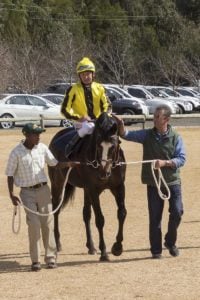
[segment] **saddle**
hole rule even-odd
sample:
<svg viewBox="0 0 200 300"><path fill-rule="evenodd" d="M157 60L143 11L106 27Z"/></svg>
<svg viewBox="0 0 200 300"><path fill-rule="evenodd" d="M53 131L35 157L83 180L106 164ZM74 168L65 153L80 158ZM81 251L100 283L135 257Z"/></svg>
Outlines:
<svg viewBox="0 0 200 300"><path fill-rule="evenodd" d="M57 138L55 138L53 145L53 146L61 152L67 158L71 158L72 154L78 153L83 142L84 138L80 138L77 133L76 129L72 127L73 128L67 128L61 131Z"/></svg>

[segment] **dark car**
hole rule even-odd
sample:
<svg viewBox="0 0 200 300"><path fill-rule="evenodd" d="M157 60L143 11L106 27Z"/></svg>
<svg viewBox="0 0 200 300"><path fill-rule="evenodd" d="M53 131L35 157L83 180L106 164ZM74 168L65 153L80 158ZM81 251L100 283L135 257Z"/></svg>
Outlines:
<svg viewBox="0 0 200 300"><path fill-rule="evenodd" d="M45 92L49 93L64 94L65 94L66 90L70 87L70 84L68 83L57 83L55 84L50 86L46 88Z"/></svg>
<svg viewBox="0 0 200 300"><path fill-rule="evenodd" d="M147 106L131 98L117 97L115 93L110 89L105 88L107 96L108 96L110 100L112 105L112 109L113 113L115 113L119 115L148 115L148 110ZM125 119L125 121L124 121L126 125L130 125L134 123L137 123L137 119L132 118L130 119Z"/></svg>

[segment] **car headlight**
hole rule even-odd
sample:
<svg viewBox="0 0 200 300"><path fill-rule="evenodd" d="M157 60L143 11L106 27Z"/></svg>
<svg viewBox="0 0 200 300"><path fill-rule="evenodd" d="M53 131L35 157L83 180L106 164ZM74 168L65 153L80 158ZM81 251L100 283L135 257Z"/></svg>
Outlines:
<svg viewBox="0 0 200 300"><path fill-rule="evenodd" d="M132 106L139 108L141 107L139 103L135 101L132 101L131 105L132 103Z"/></svg>

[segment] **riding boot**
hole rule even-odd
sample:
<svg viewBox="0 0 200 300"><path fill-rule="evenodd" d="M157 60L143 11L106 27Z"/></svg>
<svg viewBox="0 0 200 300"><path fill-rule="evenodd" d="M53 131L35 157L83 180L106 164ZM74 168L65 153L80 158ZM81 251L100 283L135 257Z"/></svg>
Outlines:
<svg viewBox="0 0 200 300"><path fill-rule="evenodd" d="M65 157L68 158L69 156L73 151L74 147L78 142L80 139L80 135L79 137L78 133L76 133L65 147Z"/></svg>

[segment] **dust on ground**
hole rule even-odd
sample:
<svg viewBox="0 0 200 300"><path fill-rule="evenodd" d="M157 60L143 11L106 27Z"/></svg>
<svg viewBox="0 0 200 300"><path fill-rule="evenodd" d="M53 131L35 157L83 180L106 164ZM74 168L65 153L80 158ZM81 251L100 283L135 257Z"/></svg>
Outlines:
<svg viewBox="0 0 200 300"><path fill-rule="evenodd" d="M17 236L12 233L12 219L13 207L8 196L6 180L4 173L9 152L22 138L20 129L6 131L0 130L1 143L0 148L0 182L1 190L0 213L0 233L1 237L0 256L0 299L37 299L60 300L113 299L117 300L128 299L200 299L200 208L199 193L200 171L199 155L200 145L200 128L176 128L182 136L185 142L187 153L187 162L182 171L183 196L185 212L178 233L178 246L180 250L180 256L176 258L170 256L167 250L163 248L163 260L152 260L149 250L148 231L148 216L145 186L141 184L140 179L141 165L129 165L127 169L126 184L126 204L128 213L124 230L124 253L119 257L114 257L110 252L117 230L117 214L115 202L109 191L102 192L101 201L102 208L105 218L105 225L104 229L106 245L109 252L110 262L106 263L99 262L99 253L90 257L87 253L84 225L82 219L83 194L81 189L77 189L74 203L66 208L60 215L61 237L63 249L58 256L58 268L54 270L46 270L44 264L41 271L36 273L30 271L30 260L28 250L27 228L24 211L21 209L22 221L20 232ZM142 160L142 150L141 145L123 141L122 145L128 162ZM48 144L58 128L51 128L41 135L41 139L44 143ZM162 226L164 235L167 227L168 207L166 202ZM95 244L98 250L98 237L96 228L92 217L92 227Z"/></svg>

